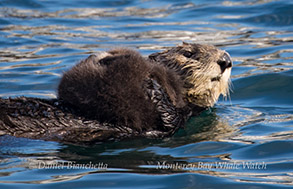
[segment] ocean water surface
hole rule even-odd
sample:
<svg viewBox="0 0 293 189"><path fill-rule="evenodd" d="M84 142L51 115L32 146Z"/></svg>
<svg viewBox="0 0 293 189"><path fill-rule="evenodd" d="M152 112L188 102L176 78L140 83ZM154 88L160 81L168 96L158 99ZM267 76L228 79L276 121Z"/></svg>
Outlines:
<svg viewBox="0 0 293 189"><path fill-rule="evenodd" d="M209 0L185 0L179 1L167 0L81 0L61 1L53 0L0 0L0 98L27 96L43 98L56 98L56 88L63 72L67 70L80 60L95 52L107 50L117 46L134 48L146 56L151 53L185 42L212 44L229 52L234 62L232 73L232 89L229 99L220 99L215 107L205 112L201 116L192 118L183 129L170 138L162 140L141 139L104 143L93 146L78 146L46 141L6 136L0 136L0 188L43 188L64 187L139 188L268 188L293 187L293 23L293 2L286 0Z"/></svg>

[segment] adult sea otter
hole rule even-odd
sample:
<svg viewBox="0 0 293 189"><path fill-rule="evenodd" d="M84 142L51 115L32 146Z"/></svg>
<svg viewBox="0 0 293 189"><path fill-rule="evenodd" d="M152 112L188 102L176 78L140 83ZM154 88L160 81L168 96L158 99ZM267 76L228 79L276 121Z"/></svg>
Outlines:
<svg viewBox="0 0 293 189"><path fill-rule="evenodd" d="M4 99L0 99L0 135L8 134L13 136L58 141L70 143L93 143L105 141L139 137L158 138L170 136L183 126L191 115L197 115L202 111L214 105L220 95L227 95L229 88L229 80L232 64L229 54L210 45L184 43L173 48L160 52L152 54L147 58L142 57L138 52L124 48L116 49L90 56L76 65L64 74L58 87L58 99L41 99L24 97Z"/></svg>

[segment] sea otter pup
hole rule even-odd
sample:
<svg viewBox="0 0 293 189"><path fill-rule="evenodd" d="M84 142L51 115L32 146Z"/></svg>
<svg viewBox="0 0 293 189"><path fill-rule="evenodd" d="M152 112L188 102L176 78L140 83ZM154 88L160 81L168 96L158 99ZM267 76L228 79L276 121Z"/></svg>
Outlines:
<svg viewBox="0 0 293 189"><path fill-rule="evenodd" d="M228 91L228 81L232 65L230 57L226 52L218 49L213 46L205 45L183 43L182 45L170 49L166 51L150 55L148 59L143 58L138 52L127 49L117 49L96 55L92 55L75 66L72 69L65 73L59 85L58 92L58 98L81 110L83 114L100 121L110 123L116 125L123 125L141 132L150 133L154 130L165 132L172 134L178 128L184 124L191 112L198 113L204 109L213 106L220 94L226 95Z"/></svg>
<svg viewBox="0 0 293 189"><path fill-rule="evenodd" d="M0 134L10 134L18 136L51 140L74 143L88 143L134 137L145 137L156 138L170 136L182 126L192 113L196 115L205 109L214 105L220 94L226 95L228 91L228 86L232 63L231 59L228 53L209 45L183 43L183 44L165 51L152 54L147 58L142 57L138 52L128 49L117 49L90 56L73 67L63 75L58 88L58 99L44 100L31 98L1 99L0 108Z"/></svg>

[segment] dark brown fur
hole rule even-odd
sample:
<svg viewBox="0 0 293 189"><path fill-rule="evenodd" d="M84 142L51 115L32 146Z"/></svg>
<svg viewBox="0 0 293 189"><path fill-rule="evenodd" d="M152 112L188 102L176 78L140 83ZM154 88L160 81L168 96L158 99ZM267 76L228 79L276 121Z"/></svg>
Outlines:
<svg viewBox="0 0 293 189"><path fill-rule="evenodd" d="M111 55L101 59L94 55L82 61L64 74L58 89L58 97L62 100L81 110L87 116L98 120L116 125L123 125L141 132L156 129L163 130L163 127L160 115L157 111L155 106L148 97L146 93L145 83L146 79L151 78L156 80L165 90L173 104L179 108L184 106L185 104L182 98L182 81L173 71L159 65L154 64L143 58L140 54L135 51L127 49L118 49L107 52Z"/></svg>
<svg viewBox="0 0 293 189"><path fill-rule="evenodd" d="M212 46L206 45L184 43L168 50L150 55L148 59L143 58L138 52L127 49L118 49L90 56L76 65L64 74L58 88L58 98L49 100L24 97L4 99L0 98L0 135L10 134L14 136L83 144L137 137L160 138L170 136L184 125L193 109L193 115L197 115L206 108L213 106L220 94L228 94L228 85L232 64L230 57L227 53Z"/></svg>

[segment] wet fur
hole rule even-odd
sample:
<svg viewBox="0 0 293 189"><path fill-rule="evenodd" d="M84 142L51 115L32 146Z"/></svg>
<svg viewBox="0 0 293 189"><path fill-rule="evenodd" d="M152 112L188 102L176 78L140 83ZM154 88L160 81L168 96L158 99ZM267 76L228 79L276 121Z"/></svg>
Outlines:
<svg viewBox="0 0 293 189"><path fill-rule="evenodd" d="M143 58L138 52L127 49L118 49L89 56L87 59L83 60L63 75L58 88L58 99L43 99L23 97L4 99L0 97L0 135L8 134L14 136L57 141L61 142L79 144L90 144L98 142L138 137L159 138L170 136L184 124L190 115L191 108L195 116L206 108L213 106L220 94L227 95L229 79L232 64L224 70L218 63L226 52L212 46L184 43L164 51L152 54L147 58Z"/></svg>
<svg viewBox="0 0 293 189"><path fill-rule="evenodd" d="M209 107L213 106L218 99L221 94L225 96L229 94L229 80L231 71L231 67L224 70L222 70L218 63L226 52L222 50L218 49L214 46L210 45L184 43L175 47L171 48L162 52L155 53L150 55L149 58L158 64L163 65L175 71L185 82L184 86L185 90L185 98L189 103L194 104L201 107Z"/></svg>
<svg viewBox="0 0 293 189"><path fill-rule="evenodd" d="M164 130L160 115L157 111L155 106L147 95L145 82L149 78L156 80L165 90L174 106L180 108L187 105L183 100L182 89L183 83L180 77L177 76L174 71L160 65L152 63L135 51L127 49L116 49L101 55L92 55L75 66L72 69L65 73L58 87L58 98L81 110L87 116L98 120L116 125L123 125L134 129L140 132L155 129Z"/></svg>

